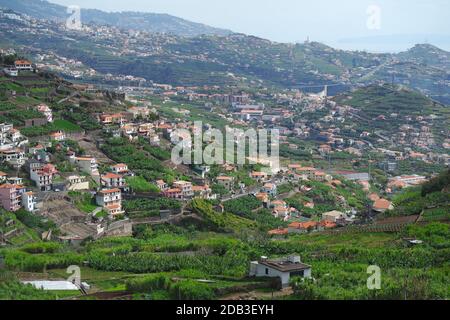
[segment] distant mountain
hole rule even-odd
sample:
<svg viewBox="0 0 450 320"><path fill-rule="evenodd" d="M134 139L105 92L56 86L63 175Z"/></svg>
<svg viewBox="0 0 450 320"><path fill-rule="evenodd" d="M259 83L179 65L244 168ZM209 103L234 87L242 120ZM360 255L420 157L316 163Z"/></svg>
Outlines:
<svg viewBox="0 0 450 320"><path fill-rule="evenodd" d="M111 25L119 28L139 30L142 31L174 34L174 35L190 37L201 35L229 35L232 31L211 27L203 24L192 22L166 14L145 13L135 12L114 12L110 13L98 10L90 9L81 9L81 19L83 23L93 23L101 25ZM67 12L67 8L63 6L40 0L0 0L0 7L8 8L20 13L29 15L34 18L52 20L61 22L66 20L70 16Z"/></svg>
<svg viewBox="0 0 450 320"><path fill-rule="evenodd" d="M418 92L403 86L391 85L387 84L381 85L372 85L355 90L352 92L336 96L334 99L338 103L356 108L365 114L369 120L381 115L388 117L392 114L406 114L414 116L426 116L435 113L442 113L443 110L446 109L444 105L434 101ZM392 118L394 122L398 119Z"/></svg>
<svg viewBox="0 0 450 320"><path fill-rule="evenodd" d="M435 46L428 44L417 44L412 48L405 52L402 52L397 55L397 57L404 61L414 61L423 64L433 66L440 68L445 68L450 72L450 52L445 51Z"/></svg>
<svg viewBox="0 0 450 320"><path fill-rule="evenodd" d="M450 62L447 58L449 53L432 46L420 45L402 54L377 54L358 51L338 50L317 42L307 42L299 44L278 43L252 36L241 34L233 34L225 36L205 35L194 37L183 37L167 34L142 32L138 33L118 28L111 28L98 24L94 25L86 24L82 31L68 30L65 25L46 20L31 21L25 15L18 19L13 19L7 15L0 15L0 46L13 47L26 54L56 54L62 57L74 59L104 75L129 75L160 83L166 83L174 85L222 85L235 84L273 86L288 88L297 88L307 91L312 89L322 90L324 85L329 85L330 93L334 95L350 87L380 83L391 83L415 88L428 96L450 105L450 95L448 84L450 77Z"/></svg>
<svg viewBox="0 0 450 320"><path fill-rule="evenodd" d="M388 148L396 148L402 145L418 145L433 148L439 152L443 151L441 146L448 137L450 125L450 108L425 96L419 92L403 86L387 84L365 86L337 96L332 99L340 105L353 107L353 110L349 112L352 117L351 122L360 130L375 133L368 140L377 145L380 141L389 142ZM423 138L424 134L420 130L431 130L433 137ZM416 132L405 134L405 127ZM426 142L418 142L426 138Z"/></svg>

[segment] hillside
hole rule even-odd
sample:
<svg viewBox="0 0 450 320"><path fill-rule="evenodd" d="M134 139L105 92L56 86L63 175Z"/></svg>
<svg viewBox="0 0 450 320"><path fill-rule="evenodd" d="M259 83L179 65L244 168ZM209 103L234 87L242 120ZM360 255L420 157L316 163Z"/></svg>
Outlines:
<svg viewBox="0 0 450 320"><path fill-rule="evenodd" d="M369 140L376 144L380 141L389 141L392 148L398 148L399 144L412 143L425 148L433 148L441 145L448 135L448 129L450 125L450 108L437 102L414 90L401 86L386 84L382 85L373 85L357 89L351 92L335 96L334 101L341 105L353 107L351 115L360 130L365 130L374 133ZM431 136L426 132L432 132ZM423 143L417 143L420 139Z"/></svg>
<svg viewBox="0 0 450 320"><path fill-rule="evenodd" d="M426 183L422 186L417 188L407 189L402 193L398 195L394 198L395 209L389 214L394 215L410 215L421 214L421 220L427 222L440 221L444 221L448 222L450 219L450 170L448 170L443 172L438 176Z"/></svg>
<svg viewBox="0 0 450 320"><path fill-rule="evenodd" d="M94 24L86 24L82 31L66 30L65 25L45 20L31 22L29 18L20 15L13 19L9 15L0 14L0 23L1 47L13 47L34 57L45 55L50 56L47 63L52 64L55 59L73 59L82 63L84 69L95 69L96 76L84 76L84 80L94 82L102 82L105 74L120 75L129 75L151 81L185 86L209 84L213 85L244 84L253 86L258 85L297 88L326 85L337 85L330 87L330 93L341 92L350 86L384 82L393 82L412 87L445 103L450 102L450 96L444 80L448 78L449 61L443 60L441 69L412 59L402 58L389 54L373 54L364 52L338 50L316 42L307 42L300 44L284 44L241 34L231 34L226 36L206 35L189 38L151 32L137 32L97 25L105 22L100 19Z"/></svg>
<svg viewBox="0 0 450 320"><path fill-rule="evenodd" d="M397 57L404 61L409 61L413 60L424 65L428 65L440 68L444 67L448 69L450 61L450 53L430 44L418 44L407 51L399 53Z"/></svg>
<svg viewBox="0 0 450 320"><path fill-rule="evenodd" d="M384 85L373 85L361 88L351 92L340 95L334 98L336 102L353 107L361 111L366 117L373 118L382 115L390 117L390 115L394 113L403 115L406 114L414 116L425 116L435 113L440 114L448 110L445 106L432 100L418 92L402 86L394 86L386 84Z"/></svg>
<svg viewBox="0 0 450 320"><path fill-rule="evenodd" d="M190 37L205 34L226 35L231 33L231 31L215 28L202 24L189 21L166 14L131 12L105 12L100 10L88 9L81 9L81 18L83 23L94 23L114 26L120 28L137 30L151 32L168 33L177 35ZM66 7L41 0L0 0L0 7L8 8L18 12L26 14L35 18L65 22L68 16Z"/></svg>

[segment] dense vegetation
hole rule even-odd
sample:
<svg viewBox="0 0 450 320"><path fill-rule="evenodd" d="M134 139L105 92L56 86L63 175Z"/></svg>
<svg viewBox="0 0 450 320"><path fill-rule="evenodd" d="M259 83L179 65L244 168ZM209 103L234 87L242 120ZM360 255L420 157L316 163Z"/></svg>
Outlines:
<svg viewBox="0 0 450 320"><path fill-rule="evenodd" d="M388 214L395 215L413 215L423 213L426 219L439 220L450 219L450 194L449 190L450 186L450 171L445 171L437 177L431 180L420 187L409 188L394 197L394 203L395 209Z"/></svg>

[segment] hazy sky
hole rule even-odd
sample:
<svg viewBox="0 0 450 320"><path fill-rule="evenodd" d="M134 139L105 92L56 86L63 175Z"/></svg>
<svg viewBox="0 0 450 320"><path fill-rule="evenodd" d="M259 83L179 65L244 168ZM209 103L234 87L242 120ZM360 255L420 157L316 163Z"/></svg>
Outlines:
<svg viewBox="0 0 450 320"><path fill-rule="evenodd" d="M49 0L52 2L67 5L78 5L83 8L96 8L108 11L143 11L170 14L193 21L265 38L275 41L286 42L304 41L308 36L313 40L320 41L339 47L357 47L374 45L373 41L343 42L342 39L392 35L413 35L409 37L401 37L401 43L396 39L379 38L380 50L387 50L390 45L394 48L406 46L415 42L440 42L441 46L450 48L450 1L446 0L258 0L126 0ZM377 47L369 48L376 51Z"/></svg>

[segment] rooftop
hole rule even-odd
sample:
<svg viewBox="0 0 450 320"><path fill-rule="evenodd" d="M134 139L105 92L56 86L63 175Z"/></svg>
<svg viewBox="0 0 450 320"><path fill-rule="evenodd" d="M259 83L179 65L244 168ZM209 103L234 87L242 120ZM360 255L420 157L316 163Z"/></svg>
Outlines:
<svg viewBox="0 0 450 320"><path fill-rule="evenodd" d="M311 266L298 262L295 263L287 260L263 260L259 261L259 265L260 264L279 271L282 272L290 272L301 271L306 270L311 268Z"/></svg>

